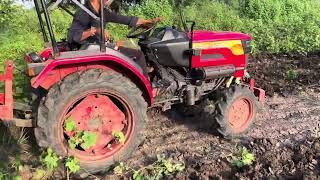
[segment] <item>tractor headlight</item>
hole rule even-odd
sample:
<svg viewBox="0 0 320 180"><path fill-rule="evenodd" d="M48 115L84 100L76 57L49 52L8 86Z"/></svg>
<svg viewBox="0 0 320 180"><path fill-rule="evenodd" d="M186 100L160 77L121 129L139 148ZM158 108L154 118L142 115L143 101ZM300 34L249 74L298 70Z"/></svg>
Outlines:
<svg viewBox="0 0 320 180"><path fill-rule="evenodd" d="M242 42L245 54L247 54L251 53L252 48L251 47L251 41L249 40L246 40L242 41Z"/></svg>

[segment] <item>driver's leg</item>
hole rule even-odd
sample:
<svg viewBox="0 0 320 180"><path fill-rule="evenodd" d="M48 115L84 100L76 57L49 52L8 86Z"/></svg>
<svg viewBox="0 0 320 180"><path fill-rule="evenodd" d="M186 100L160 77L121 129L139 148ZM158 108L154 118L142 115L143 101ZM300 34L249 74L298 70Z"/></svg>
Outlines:
<svg viewBox="0 0 320 180"><path fill-rule="evenodd" d="M131 58L142 68L144 76L147 78L148 78L147 66L145 57L144 53L140 50L128 48L123 47L119 47L119 51L125 55Z"/></svg>

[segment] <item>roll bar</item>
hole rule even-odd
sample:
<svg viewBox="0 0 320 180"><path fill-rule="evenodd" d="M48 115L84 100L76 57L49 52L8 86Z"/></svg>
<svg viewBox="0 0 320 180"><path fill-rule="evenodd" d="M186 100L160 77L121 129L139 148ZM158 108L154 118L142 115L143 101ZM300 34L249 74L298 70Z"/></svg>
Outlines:
<svg viewBox="0 0 320 180"><path fill-rule="evenodd" d="M38 0L34 0L34 3L36 10L39 22L40 27L43 35L44 41L44 42L48 43L49 42L42 17L42 14L44 14L46 26L48 31L51 43L53 50L53 57L59 56L59 51L58 47L53 30L50 18L49 11L53 10L55 8L59 7L65 11L69 14L73 16L73 13L67 9L64 5L61 4L65 3L65 2L69 4L72 3L83 10L89 15L96 20L100 22L101 27L104 27L104 6L101 6L100 11L100 17L98 17L81 3L77 0L52 0L50 1L46 4L45 0L40 0L41 4L41 9L40 11L40 6L38 2ZM104 28L99 28L101 29L100 36L101 34L100 43L100 50L101 52L105 52L106 48L105 43L105 35ZM103 0L100 0L100 3L103 4Z"/></svg>

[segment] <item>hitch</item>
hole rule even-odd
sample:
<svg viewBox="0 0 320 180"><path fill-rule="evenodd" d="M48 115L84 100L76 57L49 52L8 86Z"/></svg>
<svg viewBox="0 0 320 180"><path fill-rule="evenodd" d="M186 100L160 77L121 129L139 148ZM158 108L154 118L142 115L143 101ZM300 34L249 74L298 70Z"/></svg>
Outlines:
<svg viewBox="0 0 320 180"><path fill-rule="evenodd" d="M257 98L258 98L259 102L264 103L265 101L266 95L265 90L264 90L260 88L255 87L255 83L254 79L250 78L249 80L250 86L250 90L254 93Z"/></svg>
<svg viewBox="0 0 320 180"><path fill-rule="evenodd" d="M0 120L4 122L6 124L13 124L19 127L33 127L33 121L30 119L20 119L14 118L13 112L14 108L13 91L13 81L12 83L13 78L13 74L14 66L13 61L9 60L5 62L5 73L0 75L0 83L4 83L4 93L0 93Z"/></svg>

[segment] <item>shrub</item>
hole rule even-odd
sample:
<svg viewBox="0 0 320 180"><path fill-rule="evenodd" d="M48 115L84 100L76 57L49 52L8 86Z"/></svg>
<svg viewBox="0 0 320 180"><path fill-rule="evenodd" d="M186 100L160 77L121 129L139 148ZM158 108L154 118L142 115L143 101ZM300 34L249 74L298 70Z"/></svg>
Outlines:
<svg viewBox="0 0 320 180"><path fill-rule="evenodd" d="M3 31L5 27L8 23L12 19L16 17L17 17L16 12L18 12L21 7L13 4L15 2L12 0L0 0L0 30Z"/></svg>
<svg viewBox="0 0 320 180"><path fill-rule="evenodd" d="M244 27L244 31L253 34L258 48L260 52L278 53L299 52L309 52L318 50L320 45L319 37L320 33L320 29L317 23L320 17L319 8L319 3L311 0L246 0L244 4L240 10L240 14L248 21L248 26Z"/></svg>
<svg viewBox="0 0 320 180"><path fill-rule="evenodd" d="M312 0L205 0L201 1L191 0L186 0L184 9L187 19L197 21L196 29L200 29L216 31L239 31L253 35L254 40L253 44L257 53L279 53L302 52L312 52L320 49L320 30L319 26L320 16L320 2ZM7 59L13 59L19 65L24 63L23 56L30 51L38 51L43 47L42 36L39 27L36 14L34 9L26 10L20 6L14 5L12 0L0 0L0 63ZM174 6L173 0L144 0L138 5L131 5L122 9L121 14L138 16L147 19L163 16L166 20L160 25L170 25L177 24L177 17L178 11ZM60 10L56 10L51 13L51 17L56 38L58 40L66 38L68 28L70 24L72 17ZM126 26L111 24L107 27L115 41L126 37L128 30ZM4 67L0 66L0 70Z"/></svg>
<svg viewBox="0 0 320 180"><path fill-rule="evenodd" d="M244 0L240 1L236 0L231 0L227 3L223 2L205 0L201 4L196 2L186 7L185 11L189 19L194 19L197 23L196 29L203 29L219 31L238 31L247 33L252 35L254 39L253 44L257 53L273 53L310 52L319 50L320 46L320 30L319 25L320 13L318 9L320 8L320 2L311 0Z"/></svg>
<svg viewBox="0 0 320 180"><path fill-rule="evenodd" d="M230 6L224 3L220 2L216 2L204 1L205 3L201 5L196 5L194 4L186 7L185 11L186 19L194 20L196 23L196 29L206 30L221 31L230 31L239 30L243 26L243 22L240 18L237 11Z"/></svg>

